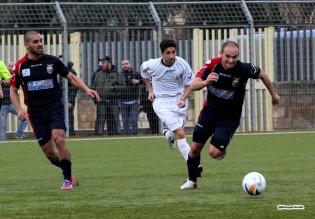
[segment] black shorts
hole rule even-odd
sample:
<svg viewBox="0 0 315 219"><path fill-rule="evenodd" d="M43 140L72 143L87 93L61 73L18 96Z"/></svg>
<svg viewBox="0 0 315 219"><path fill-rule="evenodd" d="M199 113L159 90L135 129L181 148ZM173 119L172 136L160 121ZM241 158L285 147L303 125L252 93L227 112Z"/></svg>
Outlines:
<svg viewBox="0 0 315 219"><path fill-rule="evenodd" d="M230 141L239 125L240 117L242 112L235 112L231 110L218 110L210 106L206 106L201 112L198 119L197 123L195 126L193 136L193 141L201 144L205 144L212 135L212 141L215 147L219 147L223 145L225 150Z"/></svg>
<svg viewBox="0 0 315 219"><path fill-rule="evenodd" d="M28 110L30 121L32 127L35 135L40 146L44 145L45 144L50 140L52 135L51 132L54 129L62 129L66 132L65 120L64 109L64 105L61 99L60 101L54 102L48 105L30 109L30 107Z"/></svg>

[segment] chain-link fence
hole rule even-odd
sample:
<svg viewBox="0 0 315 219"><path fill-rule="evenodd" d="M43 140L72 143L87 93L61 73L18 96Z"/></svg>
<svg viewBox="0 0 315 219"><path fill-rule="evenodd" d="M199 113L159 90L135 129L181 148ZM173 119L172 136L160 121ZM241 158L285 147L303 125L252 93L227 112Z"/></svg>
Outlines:
<svg viewBox="0 0 315 219"><path fill-rule="evenodd" d="M297 129L315 129L315 97L314 84L315 68L315 1L224 1L123 3L35 3L31 4L13 3L0 4L0 12L2 16L0 23L0 59L6 62L19 60L25 53L23 35L26 30L37 30L43 35L45 52L57 56L62 54L64 63L71 61L77 74L87 85L92 86L93 75L99 68L99 59L109 56L118 73L122 73L122 60L129 59L135 71L139 71L139 67L143 61L160 56L159 43L163 38L174 38L178 45L177 54L187 60L196 73L206 60L219 55L221 44L228 39L234 40L240 44L240 60L254 63L266 70L273 81L282 99L280 106L273 107L268 93L259 80L253 80L248 84L239 131L263 131ZM95 135L96 106L84 93L78 92L74 112L74 128L76 136ZM143 85L138 88L139 113L137 111L138 123L138 134L159 134L161 127L157 123L149 103L144 104L145 95ZM187 119L187 132L191 131L204 99L205 91L191 93ZM17 118L10 115L7 121L0 121L7 124L6 128L10 138L17 128ZM117 108L120 130L124 129L124 122L121 113L121 100L117 100ZM69 90L65 82L65 100L67 103ZM104 126L106 135L112 127ZM69 113L66 109L67 124L69 121ZM111 125L112 118L108 117L107 123ZM31 132L31 127L27 126L27 131Z"/></svg>

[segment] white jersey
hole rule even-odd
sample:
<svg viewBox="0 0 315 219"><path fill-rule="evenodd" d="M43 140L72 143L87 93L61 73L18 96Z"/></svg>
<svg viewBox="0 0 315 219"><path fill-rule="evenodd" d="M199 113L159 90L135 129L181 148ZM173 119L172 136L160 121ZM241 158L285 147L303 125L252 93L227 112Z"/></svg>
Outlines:
<svg viewBox="0 0 315 219"><path fill-rule="evenodd" d="M187 62L183 58L176 56L174 64L171 66L165 66L162 62L162 58L151 59L142 63L140 71L143 78L151 78L153 90L155 97L173 97L183 93L186 86L190 85L194 79L194 74L191 68Z"/></svg>

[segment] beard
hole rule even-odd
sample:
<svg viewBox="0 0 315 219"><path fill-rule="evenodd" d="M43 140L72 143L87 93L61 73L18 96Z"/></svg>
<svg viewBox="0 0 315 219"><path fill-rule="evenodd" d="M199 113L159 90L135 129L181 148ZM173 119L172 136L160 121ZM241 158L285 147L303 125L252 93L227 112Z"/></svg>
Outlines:
<svg viewBox="0 0 315 219"><path fill-rule="evenodd" d="M30 48L30 52L35 55L38 56L43 54L43 49L42 48L38 48L36 49L35 47L31 47L33 48Z"/></svg>

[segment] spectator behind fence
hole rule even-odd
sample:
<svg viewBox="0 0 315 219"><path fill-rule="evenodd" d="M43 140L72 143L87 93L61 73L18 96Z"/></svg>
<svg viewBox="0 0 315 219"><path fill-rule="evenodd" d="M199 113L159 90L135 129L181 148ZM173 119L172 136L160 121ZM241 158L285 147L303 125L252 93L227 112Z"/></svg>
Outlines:
<svg viewBox="0 0 315 219"><path fill-rule="evenodd" d="M146 113L149 125L149 134L159 134L159 119L158 117L154 111L152 104L152 103L149 99L148 101L148 96L149 94L145 85L141 84L140 91L140 112L142 109L144 113ZM143 84L143 79L141 81Z"/></svg>
<svg viewBox="0 0 315 219"><path fill-rule="evenodd" d="M106 114L106 120L107 132L111 135L113 135L113 133L120 134L121 133L121 129L120 122L116 123L114 122L115 120L113 116L113 114ZM93 74L91 80L91 85L94 83L96 75L101 69L102 71L102 59L98 59L98 68ZM118 72L116 67L117 66L113 65L111 58L107 56L109 61L109 65L108 67L109 71L116 72ZM120 107L120 102L118 108L117 106L118 113L118 117L119 119ZM115 129L116 131L117 129L118 133L116 133ZM117 126L119 127L116 127Z"/></svg>
<svg viewBox="0 0 315 219"><path fill-rule="evenodd" d="M75 136L74 123L74 111L78 89L75 87L69 82L68 83L68 105L69 123L69 136ZM73 67L74 63L71 61L70 60L67 64L67 66L70 72L77 76L77 74Z"/></svg>
<svg viewBox="0 0 315 219"><path fill-rule="evenodd" d="M122 93L121 108L121 114L123 122L123 125L124 135L137 135L138 133L138 126L139 106L138 102L139 98L139 93L140 73L134 71L130 62L130 60L126 59L122 61L122 67L123 71L122 73L125 79L125 82L126 86Z"/></svg>
<svg viewBox="0 0 315 219"><path fill-rule="evenodd" d="M93 72L91 79L91 86L93 84L97 73L101 70L102 70L102 61L101 60L103 59L98 59L98 69L97 70Z"/></svg>
<svg viewBox="0 0 315 219"><path fill-rule="evenodd" d="M68 109L69 123L68 131L69 129L69 136L75 136L74 123L74 111L76 99L76 94L77 96L78 89L75 87L68 81L68 104L64 104L67 106ZM72 72L76 77L77 75L77 74L73 67L74 63L72 61L68 61L67 66L70 72ZM64 81L62 77L60 77L60 84L62 89L64 90L63 84L64 82L62 81ZM62 61L63 61L63 57L64 56L60 55L57 57Z"/></svg>
<svg viewBox="0 0 315 219"><path fill-rule="evenodd" d="M120 119L119 115L121 111L121 105L120 100L119 98L118 105L114 113L112 114L107 114L107 130L110 136L111 135L120 135L121 133L121 128ZM119 74L122 76L118 76L123 78L122 74L119 73L116 66L113 64L111 59L109 56L109 71L115 73L115 74ZM120 91L120 95L121 93L123 91ZM119 119L116 119L117 118Z"/></svg>
<svg viewBox="0 0 315 219"><path fill-rule="evenodd" d="M96 112L95 131L95 135L99 136L104 135L104 127L105 121L107 124L107 135L119 135L121 131L120 132L119 111L119 107L122 89L125 87L125 82L123 76L114 69L112 68L110 63L111 61L110 57L106 56L101 60L102 64L102 69L96 73L92 88L96 90L100 95L101 101L97 103L96 108Z"/></svg>
<svg viewBox="0 0 315 219"><path fill-rule="evenodd" d="M6 140L7 138L7 117L9 113L12 113L13 115L17 115L17 113L10 99L10 80L12 72L12 68L15 64L11 61L10 60L7 64L7 70L10 74L10 78L5 80L2 80L1 83L3 91L2 108L1 106L0 117L0 140ZM18 128L15 134L15 138L19 139L22 138L26 138L26 136L24 133L25 128L27 127L28 122L27 120L20 122L19 120ZM4 64L3 63L3 68L6 68Z"/></svg>

